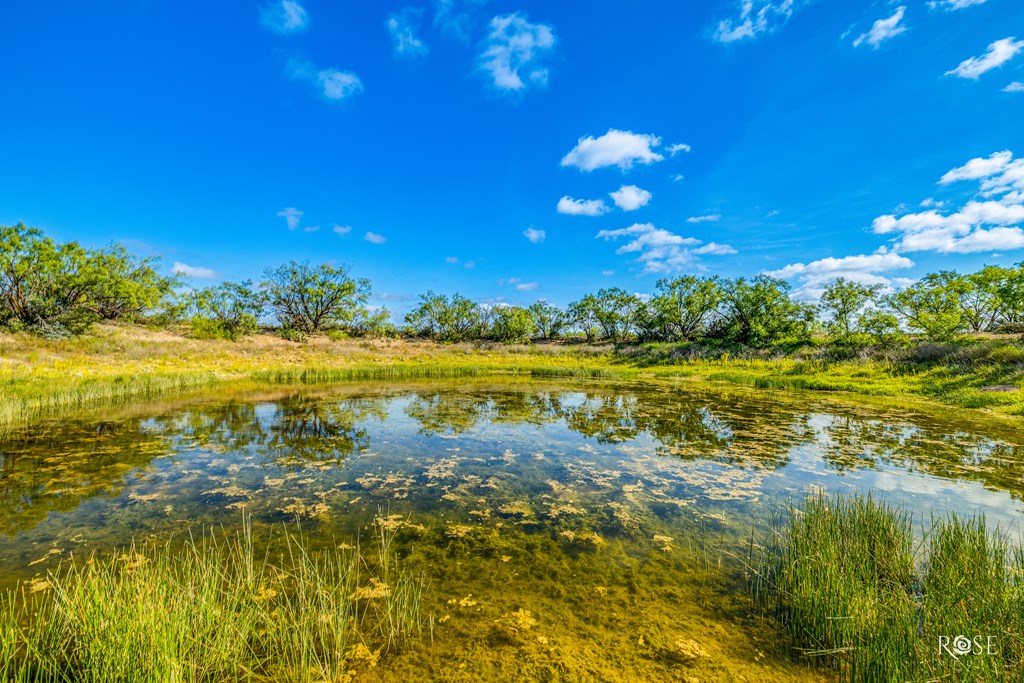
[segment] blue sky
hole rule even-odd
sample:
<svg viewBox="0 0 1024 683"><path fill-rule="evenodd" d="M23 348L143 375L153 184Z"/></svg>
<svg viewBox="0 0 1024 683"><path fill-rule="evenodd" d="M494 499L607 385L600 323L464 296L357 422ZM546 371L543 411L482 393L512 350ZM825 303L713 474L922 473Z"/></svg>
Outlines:
<svg viewBox="0 0 1024 683"><path fill-rule="evenodd" d="M291 258L344 263L373 282L376 299L401 315L426 288L523 305L541 297L562 305L602 286L648 293L659 278L681 273L715 273L731 277L769 272L789 279L802 296L811 297L837 275L894 286L937 268L975 269L986 263L1012 264L1024 260L1024 13L1020 0L954 0L889 2L821 0L612 1L442 0L352 2L341 0L226 0L216 3L115 0L101 5L77 2L0 4L0 225L23 221L59 238L98 247L115 240L189 274L194 287L221 279L259 278L262 268Z"/></svg>

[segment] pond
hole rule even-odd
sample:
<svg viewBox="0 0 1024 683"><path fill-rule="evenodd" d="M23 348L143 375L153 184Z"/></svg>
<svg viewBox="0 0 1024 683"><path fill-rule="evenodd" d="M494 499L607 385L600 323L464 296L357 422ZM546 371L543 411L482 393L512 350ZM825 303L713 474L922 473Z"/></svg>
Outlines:
<svg viewBox="0 0 1024 683"><path fill-rule="evenodd" d="M8 434L0 442L0 588L40 579L64 561L210 527L235 529L247 515L262 542L271 544L277 529L296 524L313 548L372 542L382 527L395 537L389 550L425 579L424 612L430 615L430 633L360 674L367 680L819 680L823 674L791 658L776 627L752 613L743 592L744 558L751 540L780 507L808 491L867 492L907 507L921 523L949 511L984 513L989 522L1013 531L1022 509L1024 441L1014 426L939 409L910 408L790 393L701 387L690 384L464 380L457 382L288 389L89 414Z"/></svg>

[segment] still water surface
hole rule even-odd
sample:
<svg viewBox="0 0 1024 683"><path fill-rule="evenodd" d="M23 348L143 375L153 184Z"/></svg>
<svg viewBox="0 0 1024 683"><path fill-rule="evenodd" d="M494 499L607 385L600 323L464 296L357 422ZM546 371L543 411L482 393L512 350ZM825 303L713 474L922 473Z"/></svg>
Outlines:
<svg viewBox="0 0 1024 683"><path fill-rule="evenodd" d="M457 383L358 386L211 398L34 426L0 440L0 588L42 577L61 562L205 527L237 528L246 514L270 548L281 525L297 523L313 547L372 542L380 525L396 534L391 550L427 581L426 610L432 617L431 635L362 674L369 680L636 680L817 680L820 675L793 660L771 624L751 614L742 593L743 565L752 531L758 535L775 509L811 490L864 491L907 506L921 522L948 511L979 513L1013 533L1024 505L1024 441L1013 427L955 415L953 410L930 412L763 391L695 389L686 385L461 381ZM699 643L700 657L681 656L675 643Z"/></svg>

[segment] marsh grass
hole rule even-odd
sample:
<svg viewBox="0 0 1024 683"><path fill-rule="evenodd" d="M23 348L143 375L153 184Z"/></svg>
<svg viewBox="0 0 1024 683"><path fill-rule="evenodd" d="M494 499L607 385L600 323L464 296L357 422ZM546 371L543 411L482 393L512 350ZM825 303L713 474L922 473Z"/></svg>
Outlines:
<svg viewBox="0 0 1024 683"><path fill-rule="evenodd" d="M378 659L420 633L422 582L401 569L382 545L374 562L355 547L312 553L299 532L285 532L279 561L255 551L251 526L247 522L236 536L205 534L181 544L134 546L114 557L65 564L42 582L24 585L0 599L0 680L9 681L345 681L359 668L376 666Z"/></svg>
<svg viewBox="0 0 1024 683"><path fill-rule="evenodd" d="M1024 602L1023 598L1024 553L1012 549L999 530L989 530L983 517L966 518L955 515L933 519L925 533L916 537L910 515L896 507L862 496L831 498L811 495L778 517L765 544L751 543L752 590L756 604L779 621L802 656L818 658L838 672L841 681L1024 681ZM940 648L940 637L952 642L958 636L981 639L985 646L961 655Z"/></svg>

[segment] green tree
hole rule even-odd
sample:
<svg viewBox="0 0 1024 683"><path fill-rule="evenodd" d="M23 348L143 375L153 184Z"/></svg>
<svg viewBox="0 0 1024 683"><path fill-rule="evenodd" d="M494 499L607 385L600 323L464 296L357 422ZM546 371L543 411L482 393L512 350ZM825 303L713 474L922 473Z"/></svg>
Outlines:
<svg viewBox="0 0 1024 683"><path fill-rule="evenodd" d="M605 337L617 342L628 336L635 326L639 314L643 304L638 297L620 288L600 289L593 299L593 314Z"/></svg>
<svg viewBox="0 0 1024 683"><path fill-rule="evenodd" d="M948 341L969 328L970 323L962 305L962 298L971 286L965 279L952 272L945 271L940 273L928 274L916 283L887 297L885 302L899 314L910 328L921 332L931 339L941 341Z"/></svg>
<svg viewBox="0 0 1024 683"><path fill-rule="evenodd" d="M509 343L528 342L535 332L534 320L529 310L516 306L500 306L494 308L490 332L492 337L498 341Z"/></svg>
<svg viewBox="0 0 1024 683"><path fill-rule="evenodd" d="M93 281L85 306L103 320L137 320L145 313L159 308L177 283L179 279L160 275L157 269L159 258L140 258L130 253L122 245L116 244L103 250L90 253L89 258Z"/></svg>
<svg viewBox="0 0 1024 683"><path fill-rule="evenodd" d="M538 300L528 308L538 335L544 339L550 339L558 337L569 322L567 314L560 308L543 300Z"/></svg>
<svg viewBox="0 0 1024 683"><path fill-rule="evenodd" d="M793 301L789 295L790 287L786 281L761 274L751 280L743 278L724 282L722 290L725 321L723 331L725 338L734 342L760 348L788 341L797 341L809 338L815 314L815 307Z"/></svg>
<svg viewBox="0 0 1024 683"><path fill-rule="evenodd" d="M57 244L39 230L20 223L12 227L0 226L0 323L29 330L50 337L63 337L81 333L100 317L87 306L99 274L89 252L76 243Z"/></svg>
<svg viewBox="0 0 1024 683"><path fill-rule="evenodd" d="M719 314L718 310L722 300L721 283L717 277L706 278L688 275L673 279L662 279L657 282L655 294L642 310L643 316L638 325L643 327L642 336L653 340L670 341L695 340L706 333Z"/></svg>
<svg viewBox="0 0 1024 683"><path fill-rule="evenodd" d="M584 333L588 342L593 342L598 334L597 299L593 294L587 294L582 298L571 303L568 310L568 316L570 323L575 329Z"/></svg>
<svg viewBox="0 0 1024 683"><path fill-rule="evenodd" d="M828 334L839 344L848 344L855 343L864 337L865 331L862 326L865 311L877 301L882 288L880 284L866 285L840 277L826 288L820 299L819 308L826 316L825 326Z"/></svg>
<svg viewBox="0 0 1024 683"><path fill-rule="evenodd" d="M1006 327L1017 327L1024 326L1024 263L1018 263L1013 269L1007 269L1006 275L998 287L998 292L1001 304L1002 322Z"/></svg>
<svg viewBox="0 0 1024 683"><path fill-rule="evenodd" d="M480 307L473 301L456 293L451 298L429 291L420 297L420 305L404 318L416 334L450 342L464 341L478 336L480 329Z"/></svg>
<svg viewBox="0 0 1024 683"><path fill-rule="evenodd" d="M193 302L195 313L191 320L193 335L203 338L225 338L233 340L246 335L254 334L258 328L258 321L266 307L267 297L264 292L253 290L252 281L248 280L240 283L225 282L202 290L195 294Z"/></svg>
<svg viewBox="0 0 1024 683"><path fill-rule="evenodd" d="M273 309L280 324L287 329L295 329L307 334L315 333L335 327L349 325L363 309L371 291L369 281L365 279L354 279L349 276L350 268L343 266L339 267L323 264L314 267L307 262L298 262L293 260L276 268L268 268L265 273L266 280L263 285L268 297L269 306Z"/></svg>

